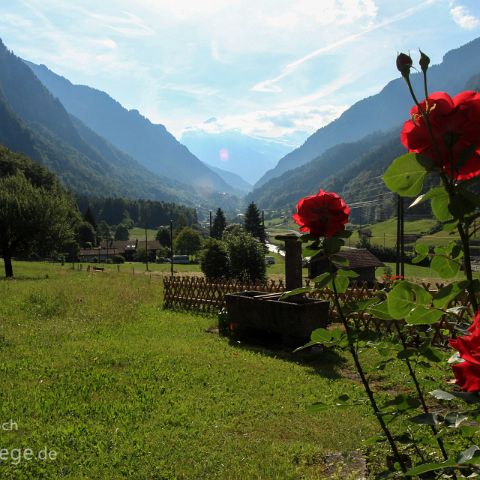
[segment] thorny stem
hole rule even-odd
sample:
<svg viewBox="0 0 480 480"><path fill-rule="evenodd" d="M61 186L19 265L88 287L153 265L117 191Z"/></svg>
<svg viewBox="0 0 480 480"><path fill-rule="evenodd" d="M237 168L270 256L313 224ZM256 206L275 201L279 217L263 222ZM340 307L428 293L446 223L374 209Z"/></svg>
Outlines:
<svg viewBox="0 0 480 480"><path fill-rule="evenodd" d="M407 469L397 448L395 441L384 420L379 409L360 362L357 352L353 343L350 327L341 307L335 282L333 278L332 283L334 295L334 301L339 315L347 335L349 349L355 364L356 369L360 376L363 385L366 392L375 415L389 443L396 460L400 466L401 470L405 473Z"/></svg>
<svg viewBox="0 0 480 480"><path fill-rule="evenodd" d="M428 414L429 410L424 397L422 390L420 386L414 370L408 357L406 357L405 360L410 375L413 381L420 401L423 409L424 413ZM448 455L446 451L442 440L437 437L437 430L435 425L431 425L432 433L436 436L436 440L441 452L444 459L446 460L448 459ZM403 347L404 351L408 350L407 349L407 345L402 331L400 327L399 322L394 322L397 331Z"/></svg>

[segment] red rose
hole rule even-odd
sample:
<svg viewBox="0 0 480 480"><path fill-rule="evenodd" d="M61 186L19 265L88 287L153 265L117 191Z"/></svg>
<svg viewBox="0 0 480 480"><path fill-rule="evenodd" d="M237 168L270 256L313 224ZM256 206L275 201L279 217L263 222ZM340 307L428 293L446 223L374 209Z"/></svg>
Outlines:
<svg viewBox="0 0 480 480"><path fill-rule="evenodd" d="M472 333L449 341L450 345L458 351L460 356L463 361L452 366L457 385L463 390L470 392L475 392L480 391L480 311L477 312L471 326L468 330Z"/></svg>
<svg viewBox="0 0 480 480"><path fill-rule="evenodd" d="M447 93L439 92L431 94L428 99L428 105L424 100L421 104L423 110L428 110L433 136L437 145L440 159L436 154L427 129L425 121L417 106L413 107L410 112L412 119L405 122L401 134L402 144L411 152L424 154L429 157L450 176L453 163L453 178L460 180L468 179L480 174L480 94L473 91L464 91L452 99ZM474 149L469 157L465 162L464 153L470 148ZM452 146L450 155L448 143Z"/></svg>
<svg viewBox="0 0 480 480"><path fill-rule="evenodd" d="M464 362L455 364L452 366L456 381L456 384L463 390L467 392L476 392L480 391L480 366L472 364L466 361Z"/></svg>
<svg viewBox="0 0 480 480"><path fill-rule="evenodd" d="M297 205L297 213L292 216L293 220L300 226L300 230L304 232L308 232L314 237L331 237L343 230L345 225L348 221L350 210L342 198L332 192L326 192L321 190L315 195L306 197L301 199Z"/></svg>

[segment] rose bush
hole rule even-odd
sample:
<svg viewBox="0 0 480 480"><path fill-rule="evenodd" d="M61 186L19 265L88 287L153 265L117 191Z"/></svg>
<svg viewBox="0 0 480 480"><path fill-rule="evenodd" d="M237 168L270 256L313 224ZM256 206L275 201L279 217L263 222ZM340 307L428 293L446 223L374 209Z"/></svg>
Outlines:
<svg viewBox="0 0 480 480"><path fill-rule="evenodd" d="M298 212L292 216L293 220L299 225L302 232L310 233L311 237L332 237L344 229L345 224L348 222L350 210L342 198L335 193L321 190L315 195L308 196L299 200L296 208Z"/></svg>
<svg viewBox="0 0 480 480"><path fill-rule="evenodd" d="M405 122L401 134L401 142L410 152L423 154L432 159L439 168L443 169L448 176L452 176L457 180L465 180L480 175L480 94L473 91L466 91L459 94L452 99L447 93L439 92L429 95L428 100L420 101L420 108L416 104L411 110L411 119ZM433 144L424 114L428 114L433 140Z"/></svg>

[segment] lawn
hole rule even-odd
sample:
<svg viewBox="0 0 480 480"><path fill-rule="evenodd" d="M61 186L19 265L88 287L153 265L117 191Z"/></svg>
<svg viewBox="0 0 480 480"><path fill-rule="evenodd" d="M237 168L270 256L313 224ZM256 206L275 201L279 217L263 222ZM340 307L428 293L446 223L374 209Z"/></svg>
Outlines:
<svg viewBox="0 0 480 480"><path fill-rule="evenodd" d="M12 419L19 429L0 430L1 447L13 452L17 449L31 449L34 453L46 449L57 454L56 460L0 461L0 477L6 479L100 478L159 479L291 479L350 478L345 474L335 475L327 470L329 454L350 454L363 447L362 441L377 432L375 421L365 404L313 413L308 409L316 401L333 404L338 396L347 393L353 398L364 399L363 392L348 356L329 351L300 356L275 348L255 347L229 341L207 331L215 322L214 318L162 310L162 284L159 278L110 270L94 274L49 264L15 262L16 281L0 281L0 383L0 424ZM374 367L381 356L373 349L367 353L367 364L375 380L383 379L382 388L395 392L395 386L409 387L405 371L395 361L381 374ZM428 372L439 380L447 374L449 368L444 365Z"/></svg>

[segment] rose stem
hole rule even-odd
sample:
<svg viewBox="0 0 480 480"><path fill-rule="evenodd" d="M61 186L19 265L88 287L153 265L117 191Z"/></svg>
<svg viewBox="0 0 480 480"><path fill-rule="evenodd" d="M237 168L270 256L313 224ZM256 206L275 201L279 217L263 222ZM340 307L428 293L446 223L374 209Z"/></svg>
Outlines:
<svg viewBox="0 0 480 480"><path fill-rule="evenodd" d="M429 410L426 404L422 390L420 386L414 370L408 357L405 357L405 361L411 377L414 383L420 402L421 402L424 413L429 414ZM394 323L403 347L404 351L408 350L407 349L407 345L402 331L400 327L399 322L395 321ZM440 438L436 437L437 442L441 451L443 457L446 461L448 459L448 455L445 449L443 442ZM437 431L435 425L431 425L431 429L433 434L437 437Z"/></svg>
<svg viewBox="0 0 480 480"><path fill-rule="evenodd" d="M360 376L361 380L377 419L389 443L395 458L399 464L402 472L406 473L406 467L400 455L392 435L391 434L381 415L381 412L376 402L372 391L369 385L360 362L354 345L352 339L350 327L347 320L344 315L338 298L338 294L335 282L333 278L332 283L334 294L334 299L337 310L347 335L349 350L355 363L356 369Z"/></svg>

